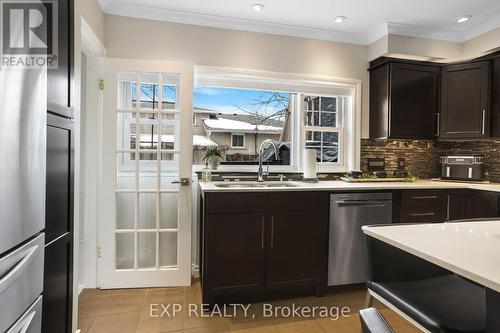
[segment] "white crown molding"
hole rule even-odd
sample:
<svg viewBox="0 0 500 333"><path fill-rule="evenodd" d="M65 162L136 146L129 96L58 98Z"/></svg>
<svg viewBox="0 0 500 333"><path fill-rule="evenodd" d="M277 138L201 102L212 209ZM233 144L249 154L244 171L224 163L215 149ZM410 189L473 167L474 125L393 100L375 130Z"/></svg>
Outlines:
<svg viewBox="0 0 500 333"><path fill-rule="evenodd" d="M400 35L412 37L427 38L447 41L460 43L464 41L464 33L461 31L441 29L437 30L429 27L404 24L392 22L387 22L387 28L388 34Z"/></svg>
<svg viewBox="0 0 500 333"><path fill-rule="evenodd" d="M430 27L413 25L394 22L388 22L366 33L351 33L326 29L260 21L254 20L185 11L147 6L126 2L122 0L98 0L101 7L106 14L186 24L244 31L314 39L362 45L369 45L381 38L390 34L421 38L427 38L459 43L463 42L487 32L500 27L500 12L492 13L488 19L471 27L467 30L439 29Z"/></svg>
<svg viewBox="0 0 500 333"><path fill-rule="evenodd" d="M99 57L102 57L106 55L107 49L99 38L92 29L85 19L81 16L81 33L82 47L83 49L92 53Z"/></svg>
<svg viewBox="0 0 500 333"><path fill-rule="evenodd" d="M331 41L349 43L354 44L367 45L368 41L364 34L349 33L325 29L283 24L271 23L253 20L197 13L138 5L108 0L99 0L102 2L109 2L104 8L107 14L171 22L228 29L271 34Z"/></svg>

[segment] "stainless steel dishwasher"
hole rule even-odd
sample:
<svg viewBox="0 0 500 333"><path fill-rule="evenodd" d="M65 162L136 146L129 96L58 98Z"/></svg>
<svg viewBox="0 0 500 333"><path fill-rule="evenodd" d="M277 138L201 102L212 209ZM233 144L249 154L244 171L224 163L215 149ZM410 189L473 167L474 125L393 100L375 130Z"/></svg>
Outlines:
<svg viewBox="0 0 500 333"><path fill-rule="evenodd" d="M332 194L330 205L330 217L328 286L362 283L366 281L366 267L365 254L362 230L362 226L367 225L391 223L392 217L392 193L354 193L352 194Z"/></svg>

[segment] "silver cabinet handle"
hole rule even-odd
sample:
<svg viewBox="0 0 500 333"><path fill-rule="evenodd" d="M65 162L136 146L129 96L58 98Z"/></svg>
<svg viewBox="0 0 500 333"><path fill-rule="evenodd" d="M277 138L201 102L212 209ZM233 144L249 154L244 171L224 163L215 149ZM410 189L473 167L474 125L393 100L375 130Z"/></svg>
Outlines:
<svg viewBox="0 0 500 333"><path fill-rule="evenodd" d="M186 186L190 184L190 182L189 178L181 178L180 180L172 181L171 184L180 184L182 186Z"/></svg>
<svg viewBox="0 0 500 333"><path fill-rule="evenodd" d="M483 109L482 112L482 130L481 134L483 134L484 136L485 132L485 122L486 110Z"/></svg>
<svg viewBox="0 0 500 333"><path fill-rule="evenodd" d="M271 217L271 240L270 247L273 248L274 248L274 217Z"/></svg>
<svg viewBox="0 0 500 333"><path fill-rule="evenodd" d="M261 219L261 248L264 248L264 234L265 220L263 216Z"/></svg>
<svg viewBox="0 0 500 333"><path fill-rule="evenodd" d="M412 213L409 215L413 217L426 216L434 216L435 214L434 212L431 212L427 213Z"/></svg>
<svg viewBox="0 0 500 333"><path fill-rule="evenodd" d="M437 196L413 196L412 198L416 200L429 199L437 199Z"/></svg>
<svg viewBox="0 0 500 333"><path fill-rule="evenodd" d="M437 125L437 127L436 136L440 136L440 113L436 113Z"/></svg>
<svg viewBox="0 0 500 333"><path fill-rule="evenodd" d="M0 279L0 294L4 292L23 272L29 265L33 261L34 255L38 249L39 245L35 245L26 251L22 259L6 274Z"/></svg>

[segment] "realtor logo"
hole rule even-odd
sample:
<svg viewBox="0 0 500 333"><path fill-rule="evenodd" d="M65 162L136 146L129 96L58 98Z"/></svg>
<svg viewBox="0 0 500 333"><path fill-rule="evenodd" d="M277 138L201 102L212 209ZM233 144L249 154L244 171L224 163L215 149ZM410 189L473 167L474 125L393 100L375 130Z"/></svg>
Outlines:
<svg viewBox="0 0 500 333"><path fill-rule="evenodd" d="M47 68L52 69L57 67L57 0L44 1L0 0L1 34L1 59L0 66L27 68Z"/></svg>

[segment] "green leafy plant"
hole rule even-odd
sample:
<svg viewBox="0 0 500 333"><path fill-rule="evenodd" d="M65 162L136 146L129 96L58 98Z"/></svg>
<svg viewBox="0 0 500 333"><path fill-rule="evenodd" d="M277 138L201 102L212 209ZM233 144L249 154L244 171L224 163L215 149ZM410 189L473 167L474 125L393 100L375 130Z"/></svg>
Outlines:
<svg viewBox="0 0 500 333"><path fill-rule="evenodd" d="M225 153L225 149L217 146L213 146L205 149L205 155L202 160L203 161L208 161L211 159L216 158L223 159L224 153Z"/></svg>

